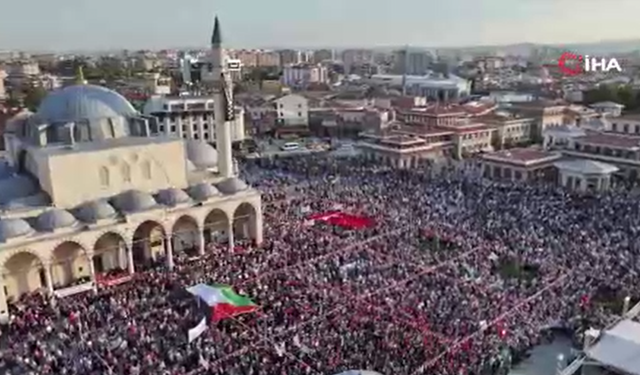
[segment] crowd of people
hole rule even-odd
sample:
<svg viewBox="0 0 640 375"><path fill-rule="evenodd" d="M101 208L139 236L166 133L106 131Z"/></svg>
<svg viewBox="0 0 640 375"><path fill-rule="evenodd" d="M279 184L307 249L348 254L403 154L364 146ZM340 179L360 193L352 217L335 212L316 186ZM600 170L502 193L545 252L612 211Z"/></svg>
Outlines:
<svg viewBox="0 0 640 375"><path fill-rule="evenodd" d="M265 242L258 247L248 241L240 242L233 252L224 244L211 243L202 258L180 257L172 272L161 265L137 273L130 282L54 301L38 294L25 297L12 306L12 323L1 328L0 369L5 374L90 374L253 375L333 374L350 369L369 369L385 374L492 374L507 361L510 353L522 353L543 339L545 327L561 325L577 331L587 326L601 327L611 322L616 312L596 302L634 294L640 268L640 202L629 191L579 194L550 185L488 182L459 169L391 170L356 158L308 157L256 161L244 166L245 179L263 192ZM203 335L189 344L186 331L196 325L206 311L184 289L197 283L228 284L260 305L256 312L212 323ZM353 231L306 219L310 213L342 211L373 218L375 225Z"/></svg>

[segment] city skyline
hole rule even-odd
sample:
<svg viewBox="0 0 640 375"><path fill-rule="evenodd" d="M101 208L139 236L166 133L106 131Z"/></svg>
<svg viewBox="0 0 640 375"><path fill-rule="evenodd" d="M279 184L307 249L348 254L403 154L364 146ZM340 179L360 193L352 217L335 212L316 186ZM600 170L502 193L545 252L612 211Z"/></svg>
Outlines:
<svg viewBox="0 0 640 375"><path fill-rule="evenodd" d="M276 7L273 2L250 3L246 1L228 1L192 0L188 7L177 7L165 0L129 2L115 0L108 4L91 4L82 0L70 0L60 3L26 1L6 4L0 17L0 50L10 49L55 51L129 49L151 49L206 46L215 14L221 18L226 46L239 48L280 47L382 47L404 45L427 47L458 47L523 43L555 44L560 43L582 43L640 38L640 26L634 25L634 17L640 10L640 2L632 0L619 0L607 2L582 0L521 0L517 2L502 0L473 1L469 0L453 0L443 3L427 0L399 0L392 3L358 0L339 2L335 0L306 0L304 4L290 0L279 0ZM31 26L16 14L25 14L36 27Z"/></svg>

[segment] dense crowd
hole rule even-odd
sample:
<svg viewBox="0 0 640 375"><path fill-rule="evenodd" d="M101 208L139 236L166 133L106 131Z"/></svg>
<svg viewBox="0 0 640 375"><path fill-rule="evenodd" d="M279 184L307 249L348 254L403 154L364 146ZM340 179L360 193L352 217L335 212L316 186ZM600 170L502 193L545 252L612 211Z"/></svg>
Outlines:
<svg viewBox="0 0 640 375"><path fill-rule="evenodd" d="M330 374L354 368L375 370L384 374L457 373L493 374L512 354L524 351L542 340L545 327L560 325L576 330L589 326L601 327L612 320L611 312L596 301L634 294L640 268L639 234L640 205L636 197L625 191L580 195L549 185L486 182L464 169L428 167L413 171L389 170L360 160L308 157L255 162L244 167L247 180L263 192L265 241L259 248L242 241L237 252L212 242L202 258L179 257L172 272L159 265L136 274L131 282L55 301L37 295L27 296L12 306L12 323L1 328L0 371L7 374L201 374L264 375ZM256 312L215 323L199 338L188 344L186 331L197 324L205 311L184 289L199 282L229 284L261 306ZM369 216L376 221L372 228L347 230L304 219L310 213L334 210Z"/></svg>

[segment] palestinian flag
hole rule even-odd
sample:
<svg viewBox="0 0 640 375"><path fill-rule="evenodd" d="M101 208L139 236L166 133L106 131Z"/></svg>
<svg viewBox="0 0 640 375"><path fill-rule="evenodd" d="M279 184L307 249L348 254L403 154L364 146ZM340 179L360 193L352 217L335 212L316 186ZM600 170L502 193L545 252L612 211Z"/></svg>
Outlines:
<svg viewBox="0 0 640 375"><path fill-rule="evenodd" d="M223 319L255 311L257 309L257 305L249 298L238 294L229 286L223 285L216 285L218 299L213 306L213 321L219 321Z"/></svg>

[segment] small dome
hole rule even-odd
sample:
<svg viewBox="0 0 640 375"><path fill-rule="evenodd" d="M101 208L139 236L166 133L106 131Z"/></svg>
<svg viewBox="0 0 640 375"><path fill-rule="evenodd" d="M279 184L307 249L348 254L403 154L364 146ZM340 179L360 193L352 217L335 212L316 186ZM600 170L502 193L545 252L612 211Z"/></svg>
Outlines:
<svg viewBox="0 0 640 375"><path fill-rule="evenodd" d="M191 201L191 199L187 193L180 189L170 188L172 189L167 189L160 191L157 195L157 200L161 203L168 206L172 207L176 206L180 204L186 203Z"/></svg>
<svg viewBox="0 0 640 375"><path fill-rule="evenodd" d="M64 210L58 209L55 209L44 212L37 217L36 222L36 228L40 231L53 231L58 229L67 228L71 227L77 224L76 218L69 212Z"/></svg>
<svg viewBox="0 0 640 375"><path fill-rule="evenodd" d="M136 190L129 190L114 197L112 203L119 211L131 213L140 212L155 208L158 204L151 195L147 193Z"/></svg>
<svg viewBox="0 0 640 375"><path fill-rule="evenodd" d="M0 241L5 242L9 239L20 237L32 234L35 232L34 230L25 220L13 218L14 219L0 219Z"/></svg>
<svg viewBox="0 0 640 375"><path fill-rule="evenodd" d="M37 194L39 189L34 179L28 176L15 174L7 178L0 179L0 200L0 204L6 204L10 201L17 198L22 198Z"/></svg>
<svg viewBox="0 0 640 375"><path fill-rule="evenodd" d="M217 167L218 163L218 154L216 149L204 141L194 140L185 141L186 145L187 159L192 162L197 169L208 169Z"/></svg>
<svg viewBox="0 0 640 375"><path fill-rule="evenodd" d="M237 177L232 177L221 182L216 185L219 191L225 194L234 194L241 191L248 189L248 185Z"/></svg>
<svg viewBox="0 0 640 375"><path fill-rule="evenodd" d="M187 159L186 162L186 167L187 171L191 172L197 170L196 166L195 165L192 161Z"/></svg>
<svg viewBox="0 0 640 375"><path fill-rule="evenodd" d="M76 217L82 221L89 223L94 223L100 220L109 219L115 218L118 214L114 208L110 204L105 201L92 201L83 204L75 210Z"/></svg>
<svg viewBox="0 0 640 375"><path fill-rule="evenodd" d="M193 186L188 189L189 195L194 199L200 201L205 201L213 197L221 195L220 191L210 184L206 183L200 183L200 184Z"/></svg>

